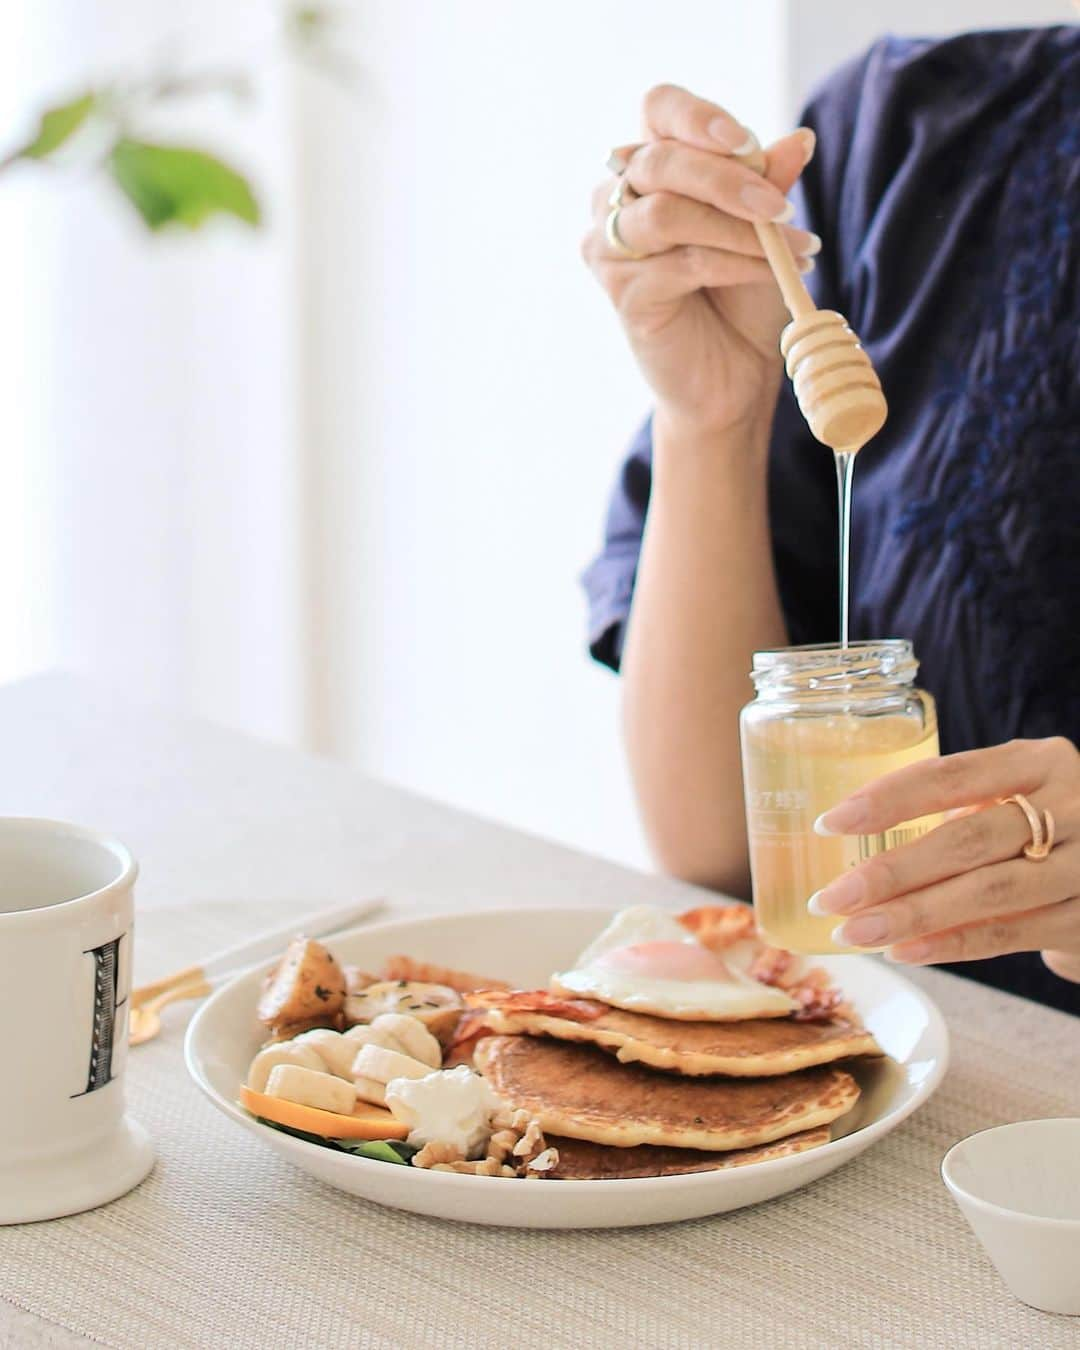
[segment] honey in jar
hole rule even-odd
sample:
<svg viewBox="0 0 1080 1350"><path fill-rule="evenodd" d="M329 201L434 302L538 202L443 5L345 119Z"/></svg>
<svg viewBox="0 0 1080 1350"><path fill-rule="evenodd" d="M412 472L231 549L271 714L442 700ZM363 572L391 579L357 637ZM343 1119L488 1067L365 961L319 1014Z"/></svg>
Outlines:
<svg viewBox="0 0 1080 1350"><path fill-rule="evenodd" d="M845 647L810 646L755 653L751 675L757 695L742 711L740 724L745 795L754 904L759 928L771 944L794 952L819 954L843 951L830 936L840 920L837 916L815 917L807 912L809 896L859 862L918 837L941 822L939 814L904 822L880 835L823 838L814 832L814 820L860 787L896 769L939 753L936 711L932 697L914 686L917 664L909 641L891 639L854 643Z"/></svg>

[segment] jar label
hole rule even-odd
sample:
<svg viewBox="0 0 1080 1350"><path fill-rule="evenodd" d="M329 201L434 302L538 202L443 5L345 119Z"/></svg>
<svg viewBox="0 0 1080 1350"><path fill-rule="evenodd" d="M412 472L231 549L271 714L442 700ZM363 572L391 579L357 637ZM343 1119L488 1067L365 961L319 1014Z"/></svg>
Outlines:
<svg viewBox="0 0 1080 1350"><path fill-rule="evenodd" d="M843 863L845 871L880 854L914 841L929 832L937 822L937 818L929 818L925 821L913 821L883 832L868 835L846 836L843 840Z"/></svg>

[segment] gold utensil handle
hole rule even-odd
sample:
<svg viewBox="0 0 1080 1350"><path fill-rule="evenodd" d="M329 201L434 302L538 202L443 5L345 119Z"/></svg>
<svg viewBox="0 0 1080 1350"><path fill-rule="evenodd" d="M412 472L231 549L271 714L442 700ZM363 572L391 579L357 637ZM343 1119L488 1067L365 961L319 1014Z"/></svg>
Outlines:
<svg viewBox="0 0 1080 1350"><path fill-rule="evenodd" d="M179 984L164 990L153 997L135 1006L142 1012L159 1011L173 1001L204 997L212 991L213 986L205 980L194 980L189 983Z"/></svg>
<svg viewBox="0 0 1080 1350"><path fill-rule="evenodd" d="M205 980L205 970L200 966L194 965L174 973L155 982L141 986L131 991L130 999L132 1007L140 1007L164 993L185 985Z"/></svg>

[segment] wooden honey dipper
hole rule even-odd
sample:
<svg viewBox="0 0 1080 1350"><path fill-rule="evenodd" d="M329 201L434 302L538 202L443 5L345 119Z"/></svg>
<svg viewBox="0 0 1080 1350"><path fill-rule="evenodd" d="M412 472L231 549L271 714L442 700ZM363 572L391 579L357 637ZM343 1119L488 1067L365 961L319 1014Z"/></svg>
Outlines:
<svg viewBox="0 0 1080 1350"><path fill-rule="evenodd" d="M815 438L838 453L852 453L863 447L881 428L887 416L887 406L876 371L844 316L835 311L817 309L806 287L781 228L774 223L755 223L756 232L792 320L781 334L780 346L800 409ZM763 173L766 166L764 153L758 148L738 158L755 172Z"/></svg>

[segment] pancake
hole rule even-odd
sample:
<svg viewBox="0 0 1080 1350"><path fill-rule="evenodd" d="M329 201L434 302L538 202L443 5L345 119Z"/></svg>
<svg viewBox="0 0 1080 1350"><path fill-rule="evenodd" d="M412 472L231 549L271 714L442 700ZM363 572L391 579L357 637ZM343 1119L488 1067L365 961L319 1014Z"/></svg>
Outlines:
<svg viewBox="0 0 1080 1350"><path fill-rule="evenodd" d="M853 1108L860 1090L850 1074L832 1067L816 1067L797 1073L758 1079L716 1077L688 1079L636 1065L623 1065L597 1047L526 1036L489 1036L478 1042L473 1062L509 1106L527 1109L546 1133L623 1147L646 1144L716 1151L749 1148L829 1123Z"/></svg>
<svg viewBox="0 0 1080 1350"><path fill-rule="evenodd" d="M824 1126L817 1129L801 1132L770 1144L727 1152L716 1152L645 1145L621 1148L558 1136L546 1136L546 1142L556 1148L559 1154L558 1166L546 1174L546 1179L563 1180L604 1180L676 1175L732 1168L787 1156L823 1145L831 1140L829 1128Z"/></svg>
<svg viewBox="0 0 1080 1350"><path fill-rule="evenodd" d="M639 1062L657 1069L693 1076L719 1074L742 1077L774 1076L853 1057L882 1054L871 1033L840 1018L817 1022L774 1018L737 1022L685 1022L611 1008L593 1020L581 1021L537 1011L512 1012L493 1007L486 1016L487 1025L496 1032L548 1036L567 1041L594 1044L613 1052L622 1063Z"/></svg>

